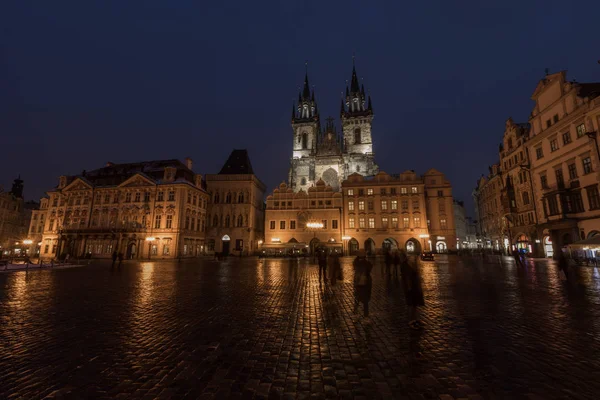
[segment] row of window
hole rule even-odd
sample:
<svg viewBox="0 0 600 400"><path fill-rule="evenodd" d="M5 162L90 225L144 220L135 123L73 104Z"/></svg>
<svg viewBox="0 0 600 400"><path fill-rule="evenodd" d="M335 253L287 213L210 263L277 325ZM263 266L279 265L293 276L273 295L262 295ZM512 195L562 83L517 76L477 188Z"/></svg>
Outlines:
<svg viewBox="0 0 600 400"><path fill-rule="evenodd" d="M235 215L232 217L228 215L222 216L214 215L212 218L212 227L242 227L248 225L248 215L245 220L241 214L236 217ZM210 224L211 218L209 215L208 220Z"/></svg>
<svg viewBox="0 0 600 400"><path fill-rule="evenodd" d="M578 178L578 172L576 163L574 162L568 164L567 168L568 172L569 180L574 180ZM583 173L585 175L593 172L591 159L589 156L582 159L582 163ZM554 171L557 185L563 185L565 181L562 168L556 168ZM546 189L549 188L548 183L548 179L545 172L540 174L540 181L541 187Z"/></svg>
<svg viewBox="0 0 600 400"><path fill-rule="evenodd" d="M380 226L376 226L374 217L365 218L360 216L358 219L358 226L356 226L356 220L354 217L350 217L348 221L348 227L351 229L357 228L362 229L368 228L369 229L381 228L385 229L390 228L395 229L399 229L399 217L381 217L381 222ZM410 217L402 217L402 228L406 229L410 227ZM421 217L413 217L413 228L421 228ZM447 229L447 220L443 217L440 221L440 229ZM430 229L430 222L428 219L427 224Z"/></svg>
<svg viewBox="0 0 600 400"><path fill-rule="evenodd" d="M143 202L149 202L151 197L151 192L126 192L124 200L125 203L138 202L142 202L142 194L143 196ZM96 204L109 204L112 200L112 204L119 203L120 196L118 192L113 195L109 193L103 194L97 193L95 199ZM78 205L85 205L89 203L88 197L69 197L67 201L69 206ZM165 200L165 191L158 191L156 200L160 202ZM167 201L175 201L175 191L167 191ZM55 207L59 206L59 200L58 196L54 196L52 202L52 206ZM60 197L60 206L65 206L65 197Z"/></svg>
<svg viewBox="0 0 600 400"><path fill-rule="evenodd" d="M398 200L389 200L389 210L398 210ZM420 200L412 200L412 210L420 210ZM358 208L358 211L365 211L365 200L359 200L357 204ZM380 203L381 208L379 208L383 211L388 210L388 200L382 200ZM409 206L409 200L402 200L401 203L402 210L408 210ZM355 201L348 201L348 211L355 211ZM371 211L374 210L374 202L369 200L367 203L367 210ZM440 211L442 211L444 207L444 203L440 203Z"/></svg>
<svg viewBox="0 0 600 400"><path fill-rule="evenodd" d="M327 206L331 206L333 201L329 200L311 200L311 206L315 207L315 206L319 205L320 206L326 205ZM274 201L273 203L274 207L291 207L293 206L293 202L291 201Z"/></svg>
<svg viewBox="0 0 600 400"><path fill-rule="evenodd" d="M236 197L236 192L230 193L232 192L228 192L225 196L223 200L225 201L223 202L227 204L234 203L237 198L237 203L244 203L246 199L246 195L242 192L238 193ZM218 192L213 195L213 203L217 204L221 202L221 196Z"/></svg>
<svg viewBox="0 0 600 400"><path fill-rule="evenodd" d="M546 197L546 201L544 203L546 214L550 216L560 214L561 212L566 213L579 213L585 211L581 194L582 193L578 191L576 192L556 194ZM588 200L589 210L595 210L600 209L600 194L598 190L598 186L594 185L586 188L586 191Z"/></svg>
<svg viewBox="0 0 600 400"><path fill-rule="evenodd" d="M568 130L561 135L563 146L571 143L572 141L571 134ZM576 127L577 137L578 139L586 134L586 128L584 122ZM557 151L559 148L558 138L555 137L549 140L550 146L550 151L553 152ZM536 158L540 159L544 157L543 149L541 145L536 148Z"/></svg>
<svg viewBox="0 0 600 400"><path fill-rule="evenodd" d="M409 188L407 187L400 187L400 194L409 194ZM366 196L370 196L374 195L374 188L366 188ZM410 187L410 193L415 194L419 193L418 191L418 187L412 186L414 187ZM355 196L355 190L353 189L347 189L347 196ZM380 195L388 195L387 188L380 188ZM358 196L365 196L365 189L357 189ZM389 194L392 195L398 194L396 188L390 188ZM444 191L438 191L438 196L442 196Z"/></svg>
<svg viewBox="0 0 600 400"><path fill-rule="evenodd" d="M286 220L280 220L279 223L279 229L282 230L288 229L291 230L295 230L297 225L295 220L290 220L288 225ZM338 220L331 220L331 229L338 229L339 223L338 225ZM321 220L323 227L319 228L324 230L328 229L328 220ZM276 221L272 220L269 224L270 230L276 230Z"/></svg>
<svg viewBox="0 0 600 400"><path fill-rule="evenodd" d="M202 208L206 208L206 200L197 195L190 192L188 192L187 197L187 204L198 205Z"/></svg>

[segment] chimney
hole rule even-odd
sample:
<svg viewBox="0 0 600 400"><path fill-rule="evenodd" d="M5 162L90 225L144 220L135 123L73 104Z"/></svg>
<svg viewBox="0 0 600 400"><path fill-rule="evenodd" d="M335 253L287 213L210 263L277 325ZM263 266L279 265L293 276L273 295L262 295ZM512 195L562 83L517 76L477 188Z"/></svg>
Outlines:
<svg viewBox="0 0 600 400"><path fill-rule="evenodd" d="M191 170L192 170L193 164L193 162L191 158L187 157L184 159L186 167Z"/></svg>

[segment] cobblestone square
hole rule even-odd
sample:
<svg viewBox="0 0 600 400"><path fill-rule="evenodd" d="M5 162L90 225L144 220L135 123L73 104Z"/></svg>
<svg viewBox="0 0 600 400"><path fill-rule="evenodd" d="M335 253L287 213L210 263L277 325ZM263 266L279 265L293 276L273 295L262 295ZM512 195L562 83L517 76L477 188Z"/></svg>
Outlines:
<svg viewBox="0 0 600 400"><path fill-rule="evenodd" d="M403 291L398 277L386 275L380 258L375 259L369 321L354 311L351 258L343 258L344 280L333 287L319 283L317 266L305 260L233 258L220 262L208 259L179 262L125 262L119 269L100 261L81 268L0 273L0 399L105 399L316 398L479 399L549 399L556 398L595 399L600 391L600 271L593 267L576 268L572 282L560 282L555 264L550 261L529 261L525 269L517 269L511 261L493 262L452 258L421 265L426 306L422 309L423 331L409 330Z"/></svg>

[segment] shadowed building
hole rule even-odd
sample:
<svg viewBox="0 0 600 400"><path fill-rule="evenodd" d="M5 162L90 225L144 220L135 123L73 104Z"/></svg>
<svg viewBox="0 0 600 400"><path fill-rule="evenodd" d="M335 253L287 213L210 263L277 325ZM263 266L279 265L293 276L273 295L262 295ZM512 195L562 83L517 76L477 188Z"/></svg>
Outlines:
<svg viewBox="0 0 600 400"><path fill-rule="evenodd" d="M27 234L31 216L31 210L37 207L38 203L25 202L23 196L23 181L19 177L13 181L12 187L10 192L0 192L0 248L2 255L7 256L19 255L24 254L22 241L27 239Z"/></svg>
<svg viewBox="0 0 600 400"><path fill-rule="evenodd" d="M207 253L221 252L226 255L231 253L248 255L255 252L259 241L264 240L264 198L266 187L254 173L247 150L233 150L218 174L206 174L207 189L210 195L210 201L207 219Z"/></svg>

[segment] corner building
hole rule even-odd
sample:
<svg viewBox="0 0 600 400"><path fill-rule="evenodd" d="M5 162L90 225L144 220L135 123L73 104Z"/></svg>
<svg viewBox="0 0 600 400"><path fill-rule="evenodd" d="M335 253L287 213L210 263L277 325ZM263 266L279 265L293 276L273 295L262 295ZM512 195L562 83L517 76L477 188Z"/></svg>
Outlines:
<svg viewBox="0 0 600 400"><path fill-rule="evenodd" d="M351 254L362 248L372 255L388 249L403 248L410 253L425 251L431 251L442 253L456 249L456 235L454 222L452 193L450 184L441 172L431 169L421 177L413 171L407 171L398 175L390 175L382 171L372 177L364 177L357 173L351 175L342 185L344 197L344 237L348 242L347 248Z"/></svg>
<svg viewBox="0 0 600 400"><path fill-rule="evenodd" d="M60 176L57 188L47 192L47 199L42 199L42 205L37 219L42 223L41 258L48 259L69 255L76 257L110 258L113 252L122 253L126 259L170 258L199 256L204 249L205 220L208 197L201 175L192 172L192 160L187 159L185 164L176 159L120 164L107 163L104 167L74 176Z"/></svg>

